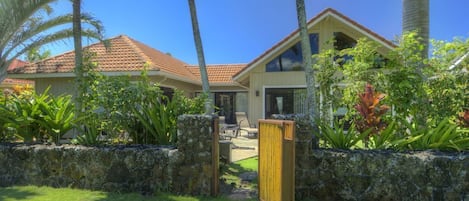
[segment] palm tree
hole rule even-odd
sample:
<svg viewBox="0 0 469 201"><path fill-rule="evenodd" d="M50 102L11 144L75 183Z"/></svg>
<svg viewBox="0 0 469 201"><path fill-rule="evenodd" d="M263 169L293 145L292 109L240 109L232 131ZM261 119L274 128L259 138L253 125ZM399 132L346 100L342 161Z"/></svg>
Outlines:
<svg viewBox="0 0 469 201"><path fill-rule="evenodd" d="M25 53L29 50L47 44L72 37L73 33L72 29L62 28L63 25L72 23L72 14L62 15L45 19L45 14L49 14L52 10L48 5L57 0L36 0L32 1L4 0L0 0L0 82L6 78L8 67L14 59ZM92 28L82 31L83 35L94 38L102 39L101 31L102 27L101 23L88 15L81 15L81 21L91 25Z"/></svg>
<svg viewBox="0 0 469 201"><path fill-rule="evenodd" d="M315 128L315 120L319 115L317 111L315 111L316 107L315 90L315 86L314 71L312 67L312 57L311 46L308 32L307 27L305 5L304 0L296 0L296 5L298 22L301 41L301 45L303 61L303 65L305 69L305 73L307 88L307 94L306 103L308 114L309 121L312 128Z"/></svg>
<svg viewBox="0 0 469 201"><path fill-rule="evenodd" d="M404 32L411 31L417 31L418 36L421 37L421 43L424 47L421 54L422 58L428 58L429 32L429 0L403 0L403 4L402 27Z"/></svg>
<svg viewBox="0 0 469 201"><path fill-rule="evenodd" d="M202 86L204 94L209 95L210 93L209 83L208 78L205 61L203 49L202 42L199 29L197 17L195 4L194 0L188 0L190 9L193 32L193 34L197 52L200 71L202 83ZM209 97L205 103L205 114L209 114L213 113L213 109L212 104L210 97Z"/></svg>
<svg viewBox="0 0 469 201"><path fill-rule="evenodd" d="M420 43L423 47L421 52L415 52L423 59L421 60L428 58L429 34L429 0L403 0L402 28L404 33L410 31L416 31L418 38L419 36ZM419 105L424 106L429 106L429 101L424 89L421 89L422 95L414 94L416 100ZM415 115L415 119L419 126L425 126L427 119L427 114L426 110L423 110ZM423 72L424 64L423 60L422 62L417 63L415 69L416 74L419 76L422 82L426 80L426 78ZM415 87L422 87L423 83Z"/></svg>
<svg viewBox="0 0 469 201"><path fill-rule="evenodd" d="M75 73L76 77L75 80L75 84L77 87L75 98L76 98L76 107L77 115L80 116L82 109L82 99L81 97L84 93L83 74L84 74L83 69L83 63L82 40L82 33L81 35L82 30L80 17L81 15L81 0L72 0L73 10L73 36L74 40L75 62Z"/></svg>

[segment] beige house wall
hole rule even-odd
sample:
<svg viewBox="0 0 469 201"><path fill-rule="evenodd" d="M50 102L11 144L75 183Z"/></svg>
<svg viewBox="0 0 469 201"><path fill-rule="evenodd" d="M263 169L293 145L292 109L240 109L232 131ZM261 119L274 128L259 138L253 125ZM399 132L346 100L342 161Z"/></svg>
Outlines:
<svg viewBox="0 0 469 201"><path fill-rule="evenodd" d="M57 96L63 94L68 94L72 95L75 90L74 85L74 78L71 77L67 78L59 78L56 77L52 78L40 78L34 79L35 83L36 83L35 88L36 92L41 93L43 92L50 86L49 92L53 95ZM184 91L186 96L190 97L194 96L195 92L201 90L201 86L191 83L184 82L182 81L164 78L160 76L149 76L150 80L155 83L159 83L161 87L165 87L182 90ZM138 80L138 77L133 77L132 80Z"/></svg>
<svg viewBox="0 0 469 201"><path fill-rule="evenodd" d="M72 93L76 91L74 85L74 79L72 78L41 78L39 79L35 79L35 91L38 93L43 93L50 85L49 93L56 96L63 94L68 94Z"/></svg>
<svg viewBox="0 0 469 201"><path fill-rule="evenodd" d="M69 94L73 93L75 91L74 86L74 78L70 77L66 78L59 78L56 77L52 78L38 78L33 80L36 82L35 91L41 94L47 87L51 86L49 92L54 95ZM161 87L165 87L182 90L187 97L194 97L198 93L202 92L202 88L201 85L190 83L161 76L149 76L150 80L154 83L158 83ZM231 86L228 85L224 86L211 86L210 88L211 92L245 92L248 90L240 86ZM140 77L133 77L132 80L137 81Z"/></svg>

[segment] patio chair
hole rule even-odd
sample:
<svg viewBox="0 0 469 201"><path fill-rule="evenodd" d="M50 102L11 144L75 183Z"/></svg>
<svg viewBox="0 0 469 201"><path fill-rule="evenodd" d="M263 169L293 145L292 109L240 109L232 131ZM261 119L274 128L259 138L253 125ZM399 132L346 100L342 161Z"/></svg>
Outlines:
<svg viewBox="0 0 469 201"><path fill-rule="evenodd" d="M236 131L237 129L237 125L227 124L226 124L224 116L220 116L219 119L219 132L220 140L230 140L234 137L237 137Z"/></svg>
<svg viewBox="0 0 469 201"><path fill-rule="evenodd" d="M238 127L239 131L246 131L248 135L248 137L257 137L258 133L258 129L255 125L251 125L249 121L245 112L236 112L236 118L238 123ZM238 136L238 133L237 134Z"/></svg>

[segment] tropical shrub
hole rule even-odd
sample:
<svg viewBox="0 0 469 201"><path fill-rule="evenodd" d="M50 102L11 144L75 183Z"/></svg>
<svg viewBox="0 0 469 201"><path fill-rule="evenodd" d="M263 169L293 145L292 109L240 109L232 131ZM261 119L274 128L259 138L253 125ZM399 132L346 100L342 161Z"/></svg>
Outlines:
<svg viewBox="0 0 469 201"><path fill-rule="evenodd" d="M0 111L2 114L0 121L3 136L14 134L21 140L27 143L40 142L44 140L50 140L58 143L61 137L74 126L74 106L72 102L71 96L57 96L59 97L50 96L48 92L49 88L41 94L38 94L33 91L28 90L15 93L9 95L3 105L0 106ZM10 135L9 139L13 139Z"/></svg>
<svg viewBox="0 0 469 201"><path fill-rule="evenodd" d="M104 142L102 139L102 131L100 128L99 118L91 118L89 119L94 119L94 121L88 120L86 125L82 125L81 127L78 127L78 131L81 133L75 137L72 141L73 144L77 144L90 146L103 144Z"/></svg>
<svg viewBox="0 0 469 201"><path fill-rule="evenodd" d="M458 121L461 126L465 127L469 127L469 110L465 110L464 112L459 113L458 120L460 121Z"/></svg>
<svg viewBox="0 0 469 201"><path fill-rule="evenodd" d="M41 114L39 119L37 119L38 122L44 130L46 136L51 140L57 144L59 144L61 139L63 135L69 131L74 127L75 117L75 108L70 95L62 95L57 97L51 97L47 103L43 102L40 106Z"/></svg>
<svg viewBox="0 0 469 201"><path fill-rule="evenodd" d="M192 99L185 97L181 91L176 90L171 99L160 92L155 94L154 98L149 98L136 104L133 108L133 112L132 115L136 117L138 121L136 126L141 127L141 134L136 133L132 135L133 139L137 142L140 142L152 144L174 144L177 140L177 119L179 115L186 114L202 114L205 97L199 97Z"/></svg>
<svg viewBox="0 0 469 201"><path fill-rule="evenodd" d="M11 99L11 110L15 117L13 123L12 121L12 126L16 129L17 135L20 139L27 143L38 142L43 141L44 130L39 121L42 117L43 114L41 109L41 105L45 105L49 104L49 96L47 92L40 94L32 93L31 96L13 96Z"/></svg>
<svg viewBox="0 0 469 201"><path fill-rule="evenodd" d="M0 142L5 142L12 141L14 138L15 131L14 128L13 129L11 125L15 120L15 114L13 114L11 110L4 105L0 104L0 114L3 114L1 115L0 116Z"/></svg>
<svg viewBox="0 0 469 201"><path fill-rule="evenodd" d="M356 103L355 108L358 112L359 116L360 117L355 119L355 125L357 126L357 130L361 132L371 129L370 134L377 134L385 128L386 124L382 120L382 116L391 108L386 105L380 105L380 102L386 95L375 91L372 85L367 83L365 87L365 92L359 94L359 100L357 104Z"/></svg>
<svg viewBox="0 0 469 201"><path fill-rule="evenodd" d="M466 130L459 129L457 125L448 119L444 119L444 120L438 123L436 127L417 128L414 126L409 126L410 135L409 136L394 142L396 149L401 150L425 150L429 149L451 151L449 150L456 151L469 150L469 138L468 131Z"/></svg>
<svg viewBox="0 0 469 201"><path fill-rule="evenodd" d="M360 133L356 130L353 124L348 131L344 131L344 123L336 122L332 127L330 124L323 122L318 123L319 132L314 133L317 137L323 141L323 146L332 148L343 149L348 149L352 148L356 146L358 142L363 141L369 134L371 130L368 130Z"/></svg>
<svg viewBox="0 0 469 201"><path fill-rule="evenodd" d="M316 62L313 66L316 72L315 77L320 86L321 118L322 126L321 139L327 141L327 133L345 133L336 126L324 129L332 123L330 111L334 114L337 108L347 107L345 117L342 121L352 121L358 131L365 131L371 128L370 135L364 138L364 143L368 148L408 150L423 149L460 150L467 150L466 142L468 137L467 131L460 127L469 126L469 112L466 111L469 106L469 59L465 58L469 51L469 40L456 39L452 42L438 41L433 41L432 57L428 59L424 58L419 53L423 47L419 42L419 38L415 32L404 33L397 41L400 45L388 52L377 51L381 48L372 42L363 39L357 40L356 46L339 51L333 50L323 51L319 54L313 56ZM360 91L365 83L370 83L369 94ZM384 95L377 93L371 87L371 83L378 90L386 94L386 99L382 99ZM386 111L392 108L392 114L385 115Z"/></svg>
<svg viewBox="0 0 469 201"><path fill-rule="evenodd" d="M152 83L149 79L146 71L143 71L137 82L131 82L130 76L112 77L107 77L95 71L96 64L86 58L87 74L87 93L83 97L84 107L83 116L80 122L83 128L81 132L84 132L73 142L83 144L118 143L153 144L174 144L177 140L177 116L184 114L188 114L203 113L203 107L206 97L202 96L191 99L185 97L181 91L175 90L171 97L167 96L158 84Z"/></svg>
<svg viewBox="0 0 469 201"><path fill-rule="evenodd" d="M396 121L394 121L387 125L385 129L381 130L377 134L373 135L369 138L368 138L366 142L368 147L371 149L394 149L395 147L396 140L400 139L400 136L396 134L397 132L397 125Z"/></svg>

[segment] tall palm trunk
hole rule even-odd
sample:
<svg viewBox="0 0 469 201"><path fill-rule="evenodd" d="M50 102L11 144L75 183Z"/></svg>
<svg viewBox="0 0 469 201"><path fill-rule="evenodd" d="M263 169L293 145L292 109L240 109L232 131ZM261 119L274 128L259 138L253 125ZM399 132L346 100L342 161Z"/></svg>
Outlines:
<svg viewBox="0 0 469 201"><path fill-rule="evenodd" d="M422 83L415 87L420 88L421 93L414 95L418 105L423 109L415 115L415 119L417 123L420 127L425 127L428 115L425 108L429 105L429 101L427 96L423 88L423 83L426 79L426 78L423 72L424 64L423 59L428 58L429 34L429 0L403 0L402 28L404 33L408 31L416 31L420 41L419 41L423 48L420 52L415 52L420 55L422 59L419 63L415 64L416 66L415 73L419 76Z"/></svg>
<svg viewBox="0 0 469 201"><path fill-rule="evenodd" d="M76 107L77 116L80 116L83 108L82 97L84 92L83 75L84 74L83 67L82 43L81 32L82 32L81 23L81 0L73 0L73 35L74 39L75 61L75 74L76 76L75 81L75 85L77 89L75 93Z"/></svg>
<svg viewBox="0 0 469 201"><path fill-rule="evenodd" d="M209 83L208 78L205 61L202 43L198 23L196 11L196 8L194 0L188 0L189 4L192 24L193 32L194 39L197 52L200 71L203 91L208 97L208 98L205 104L205 114L209 114L213 113L212 100L211 102Z"/></svg>
<svg viewBox="0 0 469 201"><path fill-rule="evenodd" d="M404 32L409 31L417 31L419 37L421 37L421 44L424 45L424 49L421 54L423 59L428 57L429 33L429 0L403 0L403 5L402 26Z"/></svg>
<svg viewBox="0 0 469 201"><path fill-rule="evenodd" d="M315 85L314 72L312 66L312 57L311 46L308 32L307 27L305 5L304 0L296 0L296 5L299 28L301 41L301 45L303 61L303 65L305 70L305 74L307 87L307 93L306 104L309 118L309 122L313 129L316 127L315 121L319 115L316 109L316 99L315 92L316 94Z"/></svg>

